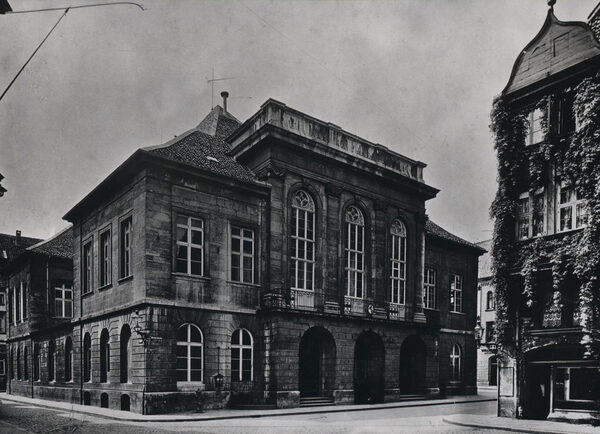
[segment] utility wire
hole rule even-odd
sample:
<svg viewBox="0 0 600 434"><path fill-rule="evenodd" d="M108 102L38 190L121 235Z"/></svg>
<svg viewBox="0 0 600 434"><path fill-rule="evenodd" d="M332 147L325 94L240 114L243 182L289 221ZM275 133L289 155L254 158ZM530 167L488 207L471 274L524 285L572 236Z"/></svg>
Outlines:
<svg viewBox="0 0 600 434"><path fill-rule="evenodd" d="M73 9L95 7L97 6L118 5L131 5L139 7L143 11L145 10L143 6L139 4L134 2L120 1L121 2L102 3L74 6L69 6L67 9ZM11 11L6 13L14 14L36 12L53 11L66 9L63 6L59 8L47 8L30 10L18 11Z"/></svg>
<svg viewBox="0 0 600 434"><path fill-rule="evenodd" d="M50 30L46 36L37 47L31 55L20 69L12 80L7 87L0 96L0 102L4 96L19 76L34 56L51 34L61 21L66 15L70 8L66 8L63 13L58 20Z"/></svg>

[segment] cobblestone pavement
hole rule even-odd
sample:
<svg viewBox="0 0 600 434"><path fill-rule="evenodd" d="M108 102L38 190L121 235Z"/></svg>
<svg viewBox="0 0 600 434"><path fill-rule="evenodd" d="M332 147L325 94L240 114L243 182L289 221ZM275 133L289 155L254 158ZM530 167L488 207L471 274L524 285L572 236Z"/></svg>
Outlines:
<svg viewBox="0 0 600 434"><path fill-rule="evenodd" d="M34 406L3 401L0 413L0 434L17 433L69 433L102 434L113 433L132 434L143 433L148 434L178 432L242 434L247 433L306 433L310 434L325 433L402 433L417 432L440 433L483 432L479 429L462 427L443 423L443 416L457 413L494 414L496 402L487 402L421 407L386 409L367 411L256 418L195 422L155 423L118 423L113 420L85 415L41 408Z"/></svg>

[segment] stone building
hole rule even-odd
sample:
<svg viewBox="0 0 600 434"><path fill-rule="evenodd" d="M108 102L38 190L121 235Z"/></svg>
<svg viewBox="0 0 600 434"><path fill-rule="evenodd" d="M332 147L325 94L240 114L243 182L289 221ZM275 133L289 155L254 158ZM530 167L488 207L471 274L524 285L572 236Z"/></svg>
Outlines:
<svg viewBox="0 0 600 434"><path fill-rule="evenodd" d="M487 240L476 244L487 251L479 257L478 282L477 315L476 337L477 345L477 384L478 390L497 390L497 359L496 350L497 348L494 328L496 315L495 312L495 291L493 283L492 268L491 269L492 261L490 253L492 240Z"/></svg>
<svg viewBox="0 0 600 434"><path fill-rule="evenodd" d="M25 237L21 236L21 231L17 230L15 235L5 234L0 234L0 391L6 390L7 376L8 369L6 343L7 337L7 325L8 283L5 272L9 263L22 253L28 247L41 241L40 239Z"/></svg>
<svg viewBox="0 0 600 434"><path fill-rule="evenodd" d="M484 250L449 233L427 219L424 204L438 192L423 181L424 165L273 100L266 101L256 113L242 124L228 112L225 92L223 108L217 105L199 125L162 145L139 149L64 216L73 224L73 316L69 327L61 322L30 338L30 344L42 354L39 380L29 379L29 388L11 387L11 392L150 414L194 409L199 395L207 408L256 404L286 407L324 403L355 403L392 401L408 396L474 392L477 258Z"/></svg>
<svg viewBox="0 0 600 434"><path fill-rule="evenodd" d="M495 129L499 172L499 189L492 209L496 223L493 248L496 292L496 326L499 331L499 412L500 416L558 420L598 422L600 405L599 322L597 312L600 301L597 290L598 269L596 262L598 243L594 241L598 226L596 201L598 188L590 187L596 180L590 173L600 169L598 161L590 157L598 146L591 137L597 137L598 93L597 81L600 62L600 42L593 29L598 30L598 7L589 17L589 22L562 22L555 15L550 1L550 8L542 28L516 59L508 82L495 104L492 125Z"/></svg>

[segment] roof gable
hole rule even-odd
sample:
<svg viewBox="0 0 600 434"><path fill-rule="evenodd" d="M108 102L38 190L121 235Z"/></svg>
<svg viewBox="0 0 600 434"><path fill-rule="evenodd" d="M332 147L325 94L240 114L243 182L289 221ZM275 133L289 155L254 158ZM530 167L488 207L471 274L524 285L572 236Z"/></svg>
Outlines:
<svg viewBox="0 0 600 434"><path fill-rule="evenodd" d="M533 40L525 47L516 60L512 70L510 78L502 94L510 93L526 87L545 78L556 74L593 57L600 55L600 45L591 28L585 22L562 22L558 20L550 8L541 29Z"/></svg>

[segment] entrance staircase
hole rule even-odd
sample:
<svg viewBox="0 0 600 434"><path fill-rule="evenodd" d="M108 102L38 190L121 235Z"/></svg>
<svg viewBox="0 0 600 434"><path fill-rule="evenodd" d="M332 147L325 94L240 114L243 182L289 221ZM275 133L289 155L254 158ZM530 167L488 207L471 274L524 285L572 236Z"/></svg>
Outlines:
<svg viewBox="0 0 600 434"><path fill-rule="evenodd" d="M312 407L325 406L334 405L334 401L332 397L326 397L320 396L318 397L300 397L300 407Z"/></svg>

